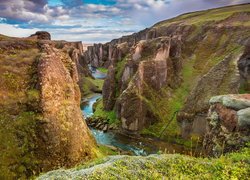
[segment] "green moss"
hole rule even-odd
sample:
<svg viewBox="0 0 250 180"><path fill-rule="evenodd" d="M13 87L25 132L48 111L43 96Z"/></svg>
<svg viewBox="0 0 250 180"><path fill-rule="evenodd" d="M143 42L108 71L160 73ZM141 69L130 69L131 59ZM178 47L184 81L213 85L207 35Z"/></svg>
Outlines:
<svg viewBox="0 0 250 180"><path fill-rule="evenodd" d="M149 99L146 101L151 110L158 118L158 123L156 123L147 128L143 129L141 133L147 135L152 135L156 137L159 137L161 133L166 126L169 122L176 111L180 110L183 106L186 98L191 90L191 87L194 85L197 74L194 70L195 55L190 58L191 59L186 60L182 70L183 83L179 87L175 89L171 89L167 87L162 89L159 93L151 89L148 90L149 94ZM178 139L180 132L180 128L176 120L176 115L167 128L164 132L163 137L167 140L173 138ZM171 96L168 95L170 92Z"/></svg>
<svg viewBox="0 0 250 180"><path fill-rule="evenodd" d="M249 83L245 82L243 82L240 86L239 93L241 94L245 94L250 92L250 87Z"/></svg>
<svg viewBox="0 0 250 180"><path fill-rule="evenodd" d="M100 117L104 119L107 119L109 124L111 124L118 123L117 116L116 118L116 113L113 111L105 111L103 107L103 101L101 98L100 100L96 102L94 115L92 116L96 117Z"/></svg>
<svg viewBox="0 0 250 180"><path fill-rule="evenodd" d="M6 89L13 91L17 91L20 90L22 83L19 82L22 81L19 76L18 76L15 74L11 72L5 71L7 72L3 73L3 77L2 78L6 87Z"/></svg>
<svg viewBox="0 0 250 180"><path fill-rule="evenodd" d="M127 56L117 62L116 67L116 73L115 78L117 81L121 79L123 71L124 71L125 66L127 62Z"/></svg>
<svg viewBox="0 0 250 180"><path fill-rule="evenodd" d="M108 69L103 67L100 67L96 69L99 70L101 72L106 74L108 71Z"/></svg>
<svg viewBox="0 0 250 180"><path fill-rule="evenodd" d="M13 119L13 117L1 111L0 118L0 122L1 126L0 131L0 147L1 151L0 156L0 178L19 178L24 179L28 177L32 176L38 172L38 162L36 158L34 153L36 148L37 142L37 135L36 135L39 118L39 115L32 112L25 112L21 113Z"/></svg>
<svg viewBox="0 0 250 180"><path fill-rule="evenodd" d="M82 86L81 88L84 96L91 94L97 91L102 91L103 83L104 85L104 80L102 79L93 79L89 77L84 77L83 79Z"/></svg>
<svg viewBox="0 0 250 180"><path fill-rule="evenodd" d="M57 171L51 172L44 176L40 177L41 178L54 179L66 177L77 178L94 179L150 179L154 180L167 179L202 179L206 180L213 179L248 179L250 175L250 147L244 149L240 152L233 153L217 158L198 158L176 154L172 154L154 155L146 157L126 156L121 156L115 160L113 157L98 160L95 164L103 164L97 168L93 167L87 171L82 168L63 171Z"/></svg>

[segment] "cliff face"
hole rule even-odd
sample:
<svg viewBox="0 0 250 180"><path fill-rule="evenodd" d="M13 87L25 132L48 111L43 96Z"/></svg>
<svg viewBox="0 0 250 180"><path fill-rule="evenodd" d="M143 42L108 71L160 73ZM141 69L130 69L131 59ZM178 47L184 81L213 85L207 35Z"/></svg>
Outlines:
<svg viewBox="0 0 250 180"><path fill-rule="evenodd" d="M39 154L43 154L43 162L45 167L50 168L57 166L71 166L79 162L86 157L90 157L94 154L90 151L94 148L93 143L88 127L83 119L81 110L80 109L80 97L81 99L80 90L78 84L79 78L76 64L78 63L71 59L67 53L63 53L49 45L45 44L42 47L42 54L39 60L38 67L38 82L40 86L40 105L43 116L44 124L41 129L42 141L43 145Z"/></svg>
<svg viewBox="0 0 250 180"><path fill-rule="evenodd" d="M0 137L1 141L0 146L1 151L0 160L0 177L5 178L26 178L41 172L64 166L69 167L94 156L95 143L83 118L80 108L80 90L78 84L79 80L84 68L81 64L82 47L80 43L69 43L61 41L57 41L41 40L41 38L12 38L1 35L0 47L1 54L0 61L1 65L0 69L1 75L0 82L1 86L0 91L0 95L2 100L0 104L1 109L0 118L1 122L0 133Z"/></svg>
<svg viewBox="0 0 250 180"><path fill-rule="evenodd" d="M192 134L204 135L206 127L206 114L209 108L209 99L213 96L223 94L245 92L249 92L248 65L248 58L249 54L247 50L250 43L249 29L249 25L248 21L250 17L249 4L247 4L187 14L165 21L159 23L150 28L134 34L117 39L105 44L96 44L88 49L85 54L85 62L90 63L94 66L100 66L109 67L109 74L103 88L103 94L104 110L115 110L119 119L122 121L122 129L134 133L146 127L156 135L155 131L160 132L161 127L168 122L174 112L179 109L177 120L173 122L174 133L179 133L176 125L177 121L181 128L181 133L183 137L188 137Z"/></svg>

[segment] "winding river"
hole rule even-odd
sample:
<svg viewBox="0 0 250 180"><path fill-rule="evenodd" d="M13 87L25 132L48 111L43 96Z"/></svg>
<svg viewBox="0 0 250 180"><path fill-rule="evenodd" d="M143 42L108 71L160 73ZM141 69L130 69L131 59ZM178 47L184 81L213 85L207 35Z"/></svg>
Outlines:
<svg viewBox="0 0 250 180"><path fill-rule="evenodd" d="M143 155L154 154L160 151L171 153L186 153L185 149L182 146L165 142L157 139L145 138L132 138L128 136L112 131L109 131L105 133L102 131L96 129L90 128L92 133L99 144L108 145L116 147L124 151L128 151L134 154L135 155ZM94 94L89 97L86 98L87 104L82 109L82 111L85 117L89 117L93 115L93 105L98 99L102 97L102 94ZM106 76L106 74L101 72L94 68L90 67L93 77L100 79L104 79Z"/></svg>

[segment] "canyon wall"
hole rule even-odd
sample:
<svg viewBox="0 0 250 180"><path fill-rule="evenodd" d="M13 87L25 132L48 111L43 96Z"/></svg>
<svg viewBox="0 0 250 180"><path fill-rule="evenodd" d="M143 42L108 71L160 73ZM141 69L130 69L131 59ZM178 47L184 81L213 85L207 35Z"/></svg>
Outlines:
<svg viewBox="0 0 250 180"><path fill-rule="evenodd" d="M82 75L90 72L86 71L88 67L83 65L81 60L83 53L81 42L71 43L63 41L54 41L48 40L48 33L40 34L27 38L13 38L0 35L0 49L1 53L0 60L1 65L0 69L1 75L0 82L1 86L0 91L1 101L0 105L1 109L0 114L1 125L0 130L0 137L1 141L0 146L1 151L0 160L0 177L5 178L27 178L42 172L62 167L71 167L81 162L95 157L95 141L90 132L83 118L80 108L80 101L81 95L78 83Z"/></svg>
<svg viewBox="0 0 250 180"><path fill-rule="evenodd" d="M181 133L182 137L187 138L192 134L196 134L200 136L205 134L207 124L206 119L206 115L209 108L209 99L213 96L224 94L246 93L249 92L249 80L246 76L248 73L248 62L247 58L249 55L246 50L250 44L249 27L248 21L250 17L249 4L204 11L182 15L172 19L158 23L152 27L135 34L117 39L105 44L95 44L86 51L84 57L85 62L97 67L105 67L109 68L108 76L104 84L103 91L103 101L104 109L108 111L116 111L117 116L122 122L121 128L128 133L137 133L147 127L155 135L160 134L161 127L168 123L175 111L179 111L176 120L170 124L178 124L182 132L178 132L178 128L174 126L177 131L173 130L175 134ZM220 14L220 18L215 18L216 14Z"/></svg>

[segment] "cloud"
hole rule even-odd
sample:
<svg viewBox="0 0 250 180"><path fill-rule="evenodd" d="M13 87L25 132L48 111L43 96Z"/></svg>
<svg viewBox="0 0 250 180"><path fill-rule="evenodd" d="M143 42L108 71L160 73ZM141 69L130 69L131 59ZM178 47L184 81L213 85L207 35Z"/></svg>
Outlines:
<svg viewBox="0 0 250 180"><path fill-rule="evenodd" d="M208 9L213 8L230 5L240 4L249 2L249 0L194 0L118 0L119 4L118 3L118 7L121 7L126 10L126 16L135 21L135 23L140 24L146 26L150 26L158 22L159 21L171 18L181 14L184 13L195 11Z"/></svg>
<svg viewBox="0 0 250 180"><path fill-rule="evenodd" d="M35 32L40 30L41 29L35 28L31 29L27 29L19 28L19 27L15 25L5 24L1 24L0 22L0 29L4 29L4 34L8 36L19 37L27 37L34 33Z"/></svg>
<svg viewBox="0 0 250 180"><path fill-rule="evenodd" d="M27 36L29 31L33 33L37 29L50 31L53 39L78 40L82 40L88 42L105 42L115 38L135 32L150 26L158 22L178 15L183 13L223 6L249 2L249 0L17 0L0 0L0 15L1 33L16 36Z"/></svg>
<svg viewBox="0 0 250 180"><path fill-rule="evenodd" d="M48 23L52 22L54 18L60 18L65 17L66 14L67 16L68 11L64 8L59 6L53 7L49 7L48 4L47 0L17 0L19 1L13 0L4 1L6 0L0 0L0 17L2 17L13 20L18 21L33 23Z"/></svg>

